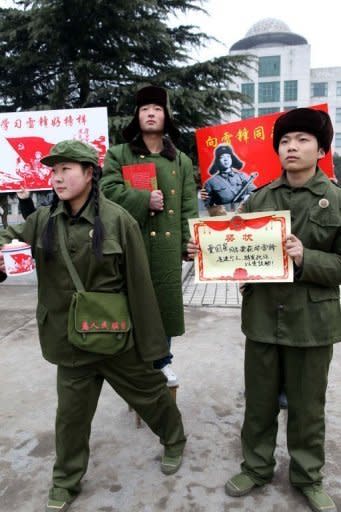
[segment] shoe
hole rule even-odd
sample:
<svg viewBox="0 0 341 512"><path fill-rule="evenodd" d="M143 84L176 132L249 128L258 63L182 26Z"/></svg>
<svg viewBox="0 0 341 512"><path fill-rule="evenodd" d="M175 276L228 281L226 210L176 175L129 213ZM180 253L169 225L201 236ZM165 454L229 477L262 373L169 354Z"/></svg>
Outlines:
<svg viewBox="0 0 341 512"><path fill-rule="evenodd" d="M324 490L321 484L313 484L300 488L300 490L307 499L310 507L314 512L337 512L337 508L334 502L328 495Z"/></svg>
<svg viewBox="0 0 341 512"><path fill-rule="evenodd" d="M69 502L59 500L49 499L46 507L45 512L64 512L68 510L72 502L73 501Z"/></svg>
<svg viewBox="0 0 341 512"><path fill-rule="evenodd" d="M182 463L182 455L174 456L168 456L164 455L162 456L161 465L161 471L166 475L170 475L176 473L180 467Z"/></svg>
<svg viewBox="0 0 341 512"><path fill-rule="evenodd" d="M249 493L256 485L250 477L246 473L241 472L230 479L226 482L225 487L225 491L229 496L236 497L240 497L245 495Z"/></svg>
<svg viewBox="0 0 341 512"><path fill-rule="evenodd" d="M178 383L177 377L176 375L171 368L170 364L169 364L161 368L162 373L164 374L167 379L167 385L170 387L176 386Z"/></svg>
<svg viewBox="0 0 341 512"><path fill-rule="evenodd" d="M282 392L279 395L278 400L280 409L286 409L288 408L288 404L287 397L284 391L280 391Z"/></svg>

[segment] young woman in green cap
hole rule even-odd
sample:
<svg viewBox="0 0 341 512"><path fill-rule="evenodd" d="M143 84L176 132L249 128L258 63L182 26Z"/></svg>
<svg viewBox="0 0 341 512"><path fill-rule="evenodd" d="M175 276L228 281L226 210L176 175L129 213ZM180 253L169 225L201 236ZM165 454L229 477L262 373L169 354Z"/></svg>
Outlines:
<svg viewBox="0 0 341 512"><path fill-rule="evenodd" d="M60 142L51 148L50 154L42 159L42 163L52 167L53 200L50 207L41 207L31 214L25 223L0 231L0 247L15 238L30 244L35 259L38 279L38 297L37 318L40 342L44 358L57 366L57 382L58 404L56 419L56 459L53 470L53 481L45 511L66 511L81 489L81 480L86 471L89 457L89 440L92 422L104 379L132 407L158 436L165 447L160 469L166 474L172 474L180 468L185 440L180 412L168 389L164 373L153 368L153 361L168 354L168 347L151 279L143 241L138 224L123 208L103 197L97 186L101 174L96 151L89 145L74 140ZM68 331L68 312L75 289L63 254L62 239L65 239L66 249L85 289L92 292L125 293L131 320L132 328L121 335L114 353L106 354L83 350L70 343ZM0 251L0 282L6 278L3 258Z"/></svg>

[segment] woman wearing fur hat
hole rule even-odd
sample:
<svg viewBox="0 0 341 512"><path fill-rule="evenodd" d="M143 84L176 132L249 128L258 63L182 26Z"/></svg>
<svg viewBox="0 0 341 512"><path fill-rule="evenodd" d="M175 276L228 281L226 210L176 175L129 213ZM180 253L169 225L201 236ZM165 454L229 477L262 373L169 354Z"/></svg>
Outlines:
<svg viewBox="0 0 341 512"><path fill-rule="evenodd" d="M213 163L209 169L209 173L212 177L205 182L203 192L201 196L206 207L209 211L216 206L221 206L225 211L232 211L236 210L240 203L246 200L249 195L256 187L252 181L257 177L257 173L248 174L241 172L244 163L234 154L232 146L225 144L221 144L215 148Z"/></svg>
<svg viewBox="0 0 341 512"><path fill-rule="evenodd" d="M56 419L56 459L53 470L53 482L45 512L65 512L81 490L81 480L87 470L91 425L104 380L129 404L134 408L159 438L164 447L164 454L161 461L161 471L166 474L174 473L180 467L185 440L180 412L169 391L164 375L153 368L153 360L168 354L168 347L151 279L143 241L137 223L124 209L108 200L99 192L98 183L101 173L95 148L74 140L60 142L51 148L50 154L42 158L42 163L52 167L52 183L54 194L51 206L38 208L23 224L0 231L0 247L15 238L31 244L38 277L38 297L37 318L40 342L44 358L57 366L57 382L58 404ZM125 315L120 323L92 312L89 322L82 320L82 333L86 333L94 323L94 329L108 330L101 337L110 336L106 350L99 346L78 348L68 330L69 309L77 282L77 277L86 291L117 298L124 303ZM0 251L0 282L5 278L3 257Z"/></svg>
<svg viewBox="0 0 341 512"><path fill-rule="evenodd" d="M285 247L294 264L294 283L246 284L243 295L242 310L242 330L246 337L245 356L245 378L246 400L245 414L241 437L244 461L241 466L241 472L226 482L226 493L231 496L244 496L255 488L271 482L275 466L274 452L276 445L279 390L284 387L288 403L287 445L290 457L289 478L292 485L302 493L311 509L316 512L336 512L336 505L322 487L322 470L325 459L325 404L329 365L332 357L334 343L341 341L340 285L341 281L341 190L318 168L318 162L329 151L333 136L332 124L327 112L306 108L298 108L282 115L274 122L273 145L284 171L279 179L253 193L243 207L243 212L275 211L290 210L292 231L287 237Z"/></svg>
<svg viewBox="0 0 341 512"><path fill-rule="evenodd" d="M127 209L138 222L142 233L149 261L151 274L159 305L166 334L169 341L171 337L184 334L184 320L181 273L182 269L182 259L192 258L196 247L191 243L188 223L188 219L198 215L196 189L191 160L174 146L172 140L176 140L179 134L170 115L166 89L154 86L147 86L138 91L136 97L136 108L134 117L123 133L127 143L114 146L109 149L105 158L101 186L106 197ZM122 170L123 166L147 164L155 164L156 171L157 189L151 191L128 187L124 181ZM170 386L177 385L177 378L170 366L172 355L170 354L165 358L155 362L155 367L161 369L167 377Z"/></svg>

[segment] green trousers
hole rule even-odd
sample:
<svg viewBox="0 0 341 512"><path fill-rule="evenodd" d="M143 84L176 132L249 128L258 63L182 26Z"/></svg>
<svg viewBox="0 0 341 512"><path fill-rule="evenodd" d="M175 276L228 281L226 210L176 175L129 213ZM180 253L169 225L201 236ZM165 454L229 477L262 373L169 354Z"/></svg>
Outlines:
<svg viewBox="0 0 341 512"><path fill-rule="evenodd" d="M93 364L74 368L58 366L57 379L58 407L56 417L56 459L53 470L53 486L50 492L50 498L64 500L68 500L80 492L80 482L87 469L89 454L89 441L92 421L104 380L134 409L160 439L167 455L177 455L182 454L186 440L184 433L181 415L168 389L164 375L158 370L154 370L152 362L148 363L143 362L134 348L126 352Z"/></svg>
<svg viewBox="0 0 341 512"><path fill-rule="evenodd" d="M278 425L277 419L279 412L278 396L281 389L285 391L288 400L287 443L290 458L289 477L292 484L299 487L322 481L321 469L325 460L324 451L325 429L324 409L329 367L333 351L333 345L309 348L300 348L263 343L246 340L245 357L245 381L246 401L245 416L242 431L242 446L244 461L241 466L243 471L249 475L255 483L261 485L272 480L275 464L274 455Z"/></svg>

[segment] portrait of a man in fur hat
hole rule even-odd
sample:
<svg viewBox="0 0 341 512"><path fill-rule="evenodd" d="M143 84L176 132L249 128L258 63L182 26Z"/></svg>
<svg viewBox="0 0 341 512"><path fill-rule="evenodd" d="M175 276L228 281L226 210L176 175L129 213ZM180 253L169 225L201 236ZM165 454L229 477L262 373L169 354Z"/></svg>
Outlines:
<svg viewBox="0 0 341 512"><path fill-rule="evenodd" d="M241 171L244 165L234 152L232 146L225 144L221 144L215 148L213 162L209 169L210 178L204 183L204 191L201 195L205 205L208 210L218 210L220 215L228 211L234 211L249 195L256 187L253 181L257 177L258 173L253 173L249 175ZM219 211L216 207L220 207Z"/></svg>

